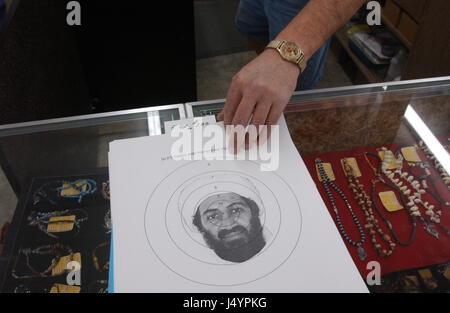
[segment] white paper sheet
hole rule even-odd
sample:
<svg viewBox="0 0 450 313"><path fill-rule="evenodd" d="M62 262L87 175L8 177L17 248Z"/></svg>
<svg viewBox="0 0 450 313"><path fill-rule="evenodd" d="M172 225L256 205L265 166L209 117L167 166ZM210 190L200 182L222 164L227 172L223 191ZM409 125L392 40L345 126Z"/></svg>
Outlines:
<svg viewBox="0 0 450 313"><path fill-rule="evenodd" d="M170 155L171 145L176 139L166 135L115 141L110 144L109 160L112 216L114 231L114 292L368 292L366 287L353 262L304 164L292 142L283 118L280 123L280 166L276 172L262 172L257 161L187 161L161 160ZM211 235L213 239L224 238L230 241L205 241L205 234L239 221L244 224L250 220L248 229L257 229L255 216L259 218L260 236L247 234L241 242L253 243L252 247L242 244L243 254L235 255L228 253L227 244L234 244L233 237L243 233L237 231L229 233ZM214 214L205 209L231 202L236 195L251 200L245 208L236 208L223 214ZM197 211L201 213L200 228L192 223Z"/></svg>

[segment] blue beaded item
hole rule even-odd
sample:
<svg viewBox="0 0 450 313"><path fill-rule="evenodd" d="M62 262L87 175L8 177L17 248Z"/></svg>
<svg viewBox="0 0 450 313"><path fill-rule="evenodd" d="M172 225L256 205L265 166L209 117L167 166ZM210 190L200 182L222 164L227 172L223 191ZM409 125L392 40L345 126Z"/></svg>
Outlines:
<svg viewBox="0 0 450 313"><path fill-rule="evenodd" d="M43 185L33 193L33 204L35 205L43 199L56 206L59 198L76 199L79 204L85 196L90 195L96 192L97 188L97 184L94 180L90 179L79 179L72 182L68 181L55 181L47 183ZM73 189L74 192L71 193L63 192L69 189Z"/></svg>
<svg viewBox="0 0 450 313"><path fill-rule="evenodd" d="M51 224L66 223L73 223L76 230L73 234L74 238L80 231L81 227L81 223L88 221L88 215L86 211L81 209L75 209L71 210L67 210L51 212L32 212L28 218L28 226L36 226L39 230L43 232L52 238L59 239L59 236L51 233L47 231L47 227ZM51 221L51 218L54 217L64 216L67 215L76 215L76 220L65 220Z"/></svg>
<svg viewBox="0 0 450 313"><path fill-rule="evenodd" d="M83 197L87 195L94 194L97 189L97 185L95 181L90 179L80 179L73 182L64 182L62 187L58 187L57 190L60 197L67 198L73 198L78 199L78 203L81 203ZM71 195L63 195L61 191L69 189L72 188L78 192L78 193ZM68 186L63 186L66 184ZM83 188L86 187L85 189Z"/></svg>

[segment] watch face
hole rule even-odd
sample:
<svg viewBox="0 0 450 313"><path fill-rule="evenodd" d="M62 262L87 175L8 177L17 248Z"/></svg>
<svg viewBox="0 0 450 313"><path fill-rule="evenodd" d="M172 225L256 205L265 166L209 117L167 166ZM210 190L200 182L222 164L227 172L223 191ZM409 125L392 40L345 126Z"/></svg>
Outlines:
<svg viewBox="0 0 450 313"><path fill-rule="evenodd" d="M287 42L282 46L281 51L282 53L287 59L295 61L301 54L300 50L296 44L291 42Z"/></svg>

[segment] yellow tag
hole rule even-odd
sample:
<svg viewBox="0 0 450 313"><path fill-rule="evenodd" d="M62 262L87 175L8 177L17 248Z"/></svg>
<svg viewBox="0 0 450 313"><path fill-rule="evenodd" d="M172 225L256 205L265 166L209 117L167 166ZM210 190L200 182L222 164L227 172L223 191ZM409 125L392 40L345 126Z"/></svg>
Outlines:
<svg viewBox="0 0 450 313"><path fill-rule="evenodd" d="M420 269L422 270L418 270L419 275L424 279L428 279L433 278L433 276L430 270L428 269Z"/></svg>
<svg viewBox="0 0 450 313"><path fill-rule="evenodd" d="M388 191L384 192L380 192L379 195L381 201L383 205L387 211L392 212L397 211L403 209L403 208L398 201L396 196L394 192L392 191Z"/></svg>
<svg viewBox="0 0 450 313"><path fill-rule="evenodd" d="M65 196L75 196L79 194L80 192L80 191L76 189L69 184L68 183L64 183L60 192L60 196L64 197ZM79 182L74 185L77 187L81 187L81 189L84 193L86 190L87 186L85 182Z"/></svg>
<svg viewBox="0 0 450 313"><path fill-rule="evenodd" d="M420 162L422 161L419 156L414 146L411 146L407 147L401 148L401 152L404 158L407 162Z"/></svg>
<svg viewBox="0 0 450 313"><path fill-rule="evenodd" d="M443 275L446 279L450 280L450 266L447 266L444 272L443 271Z"/></svg>
<svg viewBox="0 0 450 313"><path fill-rule="evenodd" d="M417 293L418 291L417 289L421 286L417 277L412 275L407 275L409 276L405 276L404 281L403 279L406 288L411 289L413 289L409 292Z"/></svg>
<svg viewBox="0 0 450 313"><path fill-rule="evenodd" d="M394 157L393 160L389 163L388 164L388 169L394 169L396 168L395 159ZM383 161L384 159L384 155L385 151L381 151L379 151L378 154L381 160ZM388 150L385 152L390 152L392 151Z"/></svg>
<svg viewBox="0 0 450 313"><path fill-rule="evenodd" d="M70 255L62 257L60 259L56 266L52 269L52 276L57 276L62 274L70 269L67 268L67 264L72 261L76 261L77 262L81 265L81 255L80 253L76 253L71 256Z"/></svg>
<svg viewBox="0 0 450 313"><path fill-rule="evenodd" d="M430 270L428 269L417 270L419 274L423 280L425 284L428 289L435 289L439 286L438 285Z"/></svg>
<svg viewBox="0 0 450 313"><path fill-rule="evenodd" d="M51 217L49 221L50 222L47 226L47 232L53 233L70 231L72 230L74 226L74 222L69 222L71 221L75 221L76 216L74 215L70 215L72 216L65 216ZM64 221L65 222L60 222L60 221Z"/></svg>
<svg viewBox="0 0 450 313"><path fill-rule="evenodd" d="M81 287L77 286L72 286L60 284L54 284L51 289L50 292L51 293L80 293Z"/></svg>
<svg viewBox="0 0 450 313"><path fill-rule="evenodd" d="M334 181L335 179L335 177L333 172L332 167L330 163L322 163L323 168L330 181ZM321 181L322 181L320 174L319 173L318 166L316 163L316 171L320 182Z"/></svg>
<svg viewBox="0 0 450 313"><path fill-rule="evenodd" d="M348 166L350 166L353 170L353 174L357 177L361 177L362 175L358 166L357 162L355 158L351 157L352 158L347 158L341 159L341 164L345 174L347 177L347 172L346 172L344 164L344 160L346 161Z"/></svg>

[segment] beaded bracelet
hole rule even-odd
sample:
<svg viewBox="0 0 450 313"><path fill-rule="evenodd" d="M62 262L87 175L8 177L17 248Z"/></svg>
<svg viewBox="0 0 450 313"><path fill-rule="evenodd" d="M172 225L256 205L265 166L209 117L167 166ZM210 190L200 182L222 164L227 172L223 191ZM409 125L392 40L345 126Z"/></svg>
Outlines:
<svg viewBox="0 0 450 313"><path fill-rule="evenodd" d="M95 193L97 189L97 185L95 181L90 179L79 179L72 182L68 181L55 181L46 183L36 190L33 194L33 204L35 205L43 199L45 199L50 203L57 206L58 198L62 198L77 199L78 203L81 203L82 199L86 196ZM73 194L66 194L62 192L69 189L73 189L77 192Z"/></svg>
<svg viewBox="0 0 450 313"><path fill-rule="evenodd" d="M78 203L81 203L83 197L87 195L89 195L95 193L97 186L95 181L90 179L79 179L72 182L64 182L63 186L56 188L59 193L60 197L67 198L72 198L77 199ZM74 188L73 189L77 190L77 194L60 195L63 194L61 192L70 188ZM68 186L64 186L64 184L66 185Z"/></svg>
<svg viewBox="0 0 450 313"><path fill-rule="evenodd" d="M14 278L19 279L24 279L40 277L50 277L52 271L58 264L61 259L64 255L69 255L69 259L72 260L74 254L72 249L68 246L58 243L51 245L46 245L33 249L19 249L18 255L16 258L13 269L11 274ZM51 264L47 268L40 272L33 267L30 263L30 255L52 255L53 257ZM16 268L21 254L25 255L26 261L26 265L33 274L20 276L16 274Z"/></svg>
<svg viewBox="0 0 450 313"><path fill-rule="evenodd" d="M81 229L81 223L88 221L88 216L87 212L81 209L75 209L71 210L67 210L51 212L33 212L28 218L28 224L31 226L37 226L39 230L43 232L47 235L58 240L61 237L47 231L48 225L55 224L70 223L74 223L76 230L73 234L72 238L76 237L79 233ZM55 217L69 215L73 215L76 214L79 216L74 220L59 220L51 221L50 218Z"/></svg>

